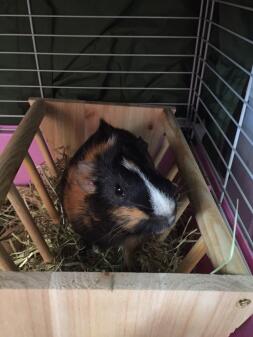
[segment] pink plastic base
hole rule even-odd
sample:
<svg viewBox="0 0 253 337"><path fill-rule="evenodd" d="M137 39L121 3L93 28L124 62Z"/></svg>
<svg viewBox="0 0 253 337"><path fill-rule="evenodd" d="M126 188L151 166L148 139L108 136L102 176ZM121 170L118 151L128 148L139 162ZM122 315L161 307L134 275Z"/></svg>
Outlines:
<svg viewBox="0 0 253 337"><path fill-rule="evenodd" d="M16 126L0 126L0 154L6 146L13 134L16 128ZM26 185L30 183L30 180L25 168L24 169L24 165L21 165L20 169L19 169L14 181L15 185ZM35 141L33 141L29 149L29 153L33 159L35 165L39 165L39 164L43 163L43 158L37 145Z"/></svg>

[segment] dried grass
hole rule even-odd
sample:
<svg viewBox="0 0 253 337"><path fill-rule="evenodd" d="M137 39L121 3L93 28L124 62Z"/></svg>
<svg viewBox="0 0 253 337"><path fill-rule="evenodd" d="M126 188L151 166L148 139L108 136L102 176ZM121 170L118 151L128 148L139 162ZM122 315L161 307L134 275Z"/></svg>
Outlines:
<svg viewBox="0 0 253 337"><path fill-rule="evenodd" d="M54 262L49 264L44 263L38 251L31 240L29 236L24 230L11 205L7 201L1 210L0 221L0 239L11 253L11 255L16 265L23 271L123 271L122 248L112 248L105 250L101 250L96 247L89 249L81 244L81 241L78 235L74 233L68 221L64 215L62 206L58 197L57 188L61 175L55 179L50 178L46 167L43 165L37 168L55 205L61 216L61 221L60 226L53 224L48 215L33 185L23 187L19 187L19 191L23 198L31 214L44 237L51 251L55 257ZM199 237L198 229L192 229L191 222L191 218L185 214L164 242L160 242L154 237L143 245L136 255L136 271L145 272L175 272L183 257L190 247ZM62 173L66 163L66 157L63 155L63 159L57 162L58 171Z"/></svg>

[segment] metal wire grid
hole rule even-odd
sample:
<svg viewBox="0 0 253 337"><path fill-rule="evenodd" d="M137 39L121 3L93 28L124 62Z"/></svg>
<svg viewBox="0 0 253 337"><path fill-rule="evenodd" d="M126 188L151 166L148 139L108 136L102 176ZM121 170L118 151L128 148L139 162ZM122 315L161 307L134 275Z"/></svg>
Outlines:
<svg viewBox="0 0 253 337"><path fill-rule="evenodd" d="M179 103L170 102L164 103L156 102L150 103L156 105L175 105L186 107L188 120L192 120L192 129L198 140L197 124L200 124L216 150L219 157L226 168L226 174L224 180L215 167L210 156L206 153L221 188L221 194L217 202L221 205L225 197L234 213L236 205L227 190L228 182L231 178L252 215L253 208L232 171L232 167L235 157L239 160L252 183L253 177L252 172L237 150L238 139L242 135L252 147L253 141L242 127L246 107L252 111L253 107L248 103L248 97L242 97L217 71L209 62L207 58L208 50L212 49L231 63L231 67L236 67L252 80L252 74L229 55L210 42L210 35L214 27L248 44L253 45L253 41L217 23L213 19L214 10L216 6L228 6L253 13L253 8L219 0L201 0L200 12L198 17L172 16L101 16L79 15L34 15L31 11L30 0L27 0L27 14L1 14L0 17L23 17L29 19L30 33L20 34L1 33L0 36L8 37L13 36L32 37L33 51L14 52L10 51L0 51L0 54L14 55L34 55L36 68L29 69L1 68L0 71L37 72L38 85L0 85L0 87L9 88L39 88L41 97L44 97L44 89L53 88L94 90L148 90L152 92L157 90L187 92L189 100ZM165 88L155 87L123 87L87 86L49 86L42 83L41 73L65 72L78 73L101 73L101 70L80 70L40 69L39 57L47 55L57 56L91 56L102 57L106 56L127 57L156 57L161 58L180 57L192 59L192 71L183 72L171 71L120 71L104 70L103 73L114 74L120 74L124 73L138 75L138 74L177 75L182 74L190 76L190 87L169 87ZM71 34L66 35L58 34L40 34L34 32L33 18L49 18L47 17L64 18L103 19L122 19L181 20L194 20L198 23L196 35L101 35L83 34L79 35ZM195 50L193 54L152 54L104 53L38 52L35 39L39 37L75 38L128 39L163 39L167 40L174 39L191 40L195 41ZM235 119L230 111L225 107L220 98L216 95L205 81L204 76L207 69L232 92L243 105L239 122ZM222 129L202 97L203 88L207 90L224 112L238 129L232 142ZM199 105L203 108L211 119L231 149L230 157L228 164L224 159L224 157L199 114ZM252 248L253 243L249 235L245 224L239 214L239 222ZM13 100L5 99L0 101L6 103L25 103L27 100ZM18 118L22 115L5 115L1 117Z"/></svg>
<svg viewBox="0 0 253 337"><path fill-rule="evenodd" d="M220 5L227 6L253 13L253 8L239 5L227 1L213 0L202 1L202 18L200 22L202 32L196 54L197 64L193 70L192 81L192 86L189 96L188 115L192 122L193 131L192 136L194 135L201 145L202 140L199 136L198 124L207 136L215 150L220 160L226 169L224 178L214 164L213 159L207 151L205 151L206 158L210 165L221 190L219 196L214 195L222 211L223 201L226 201L233 212L236 213L236 202L228 190L229 181L236 187L240 198L239 202L247 207L248 212L253 220L253 209L252 202L247 194L242 188L233 171L233 164L236 158L240 163L243 169L243 174L247 175L248 182L253 187L253 172L245 161L241 156L237 149L239 138L243 137L251 147L251 157L253 154L252 148L253 144L253 140L243 128L243 124L246 108L253 112L253 107L249 102L249 89L243 98L218 72L209 62L207 55L210 50L214 51L228 61L231 65L231 67L235 67L248 77L248 88L251 88L253 74L219 48L210 42L210 36L214 27L253 47L253 41L222 25L214 22L213 17L215 7ZM216 80L223 84L242 104L241 112L238 121L233 116L223 103L221 98L216 95L204 78L206 71L210 71L215 76ZM236 128L235 136L231 141L215 118L210 108L203 98L203 88L210 95ZM200 107L204 110L206 115L211 119L217 130L224 139L230 150L230 154L228 162L224 159L224 155L215 142L213 137L200 114ZM252 250L253 248L253 241L248 232L248 224L245 223L239 213L238 219L242 230Z"/></svg>
<svg viewBox="0 0 253 337"><path fill-rule="evenodd" d="M97 73L104 74L123 74L142 75L146 74L167 75L186 75L192 78L192 71L151 71L107 70L86 70L40 69L39 57L46 56L86 56L103 57L107 56L122 57L137 57L176 58L185 58L194 61L196 54L166 54L152 53L148 54L126 53L83 53L61 52L38 52L36 44L36 38L41 37L72 38L89 38L112 39L160 39L165 40L182 39L197 40L197 35L116 35L76 34L42 34L34 32L33 18L53 18L84 19L88 20L97 19L126 19L130 20L134 19L149 20L178 20L182 22L186 20L199 21L201 17L191 16L113 16L103 15L99 16L89 15L54 15L32 14L31 9L30 0L27 0L27 14L0 14L0 17L20 17L29 19L30 33L20 33L16 34L6 33L0 33L0 37L31 37L33 46L33 51L23 51L19 52L7 51L0 51L0 55L34 55L35 63L36 67L31 69L13 68L1 68L0 72L37 72L38 85L14 84L0 85L0 88L36 88L40 90L40 96L44 98L44 89L66 89L73 90L77 89L90 90L123 90L136 91L141 90L150 91L179 92L184 92L189 93L190 87L153 87L137 86L133 87L111 86L69 86L43 85L41 75L41 73L64 73L93 74ZM188 106L188 101L183 102L153 102L148 104L184 106ZM26 103L26 100L0 99L0 103ZM23 115L10 115L6 114L1 117L17 118L21 118Z"/></svg>

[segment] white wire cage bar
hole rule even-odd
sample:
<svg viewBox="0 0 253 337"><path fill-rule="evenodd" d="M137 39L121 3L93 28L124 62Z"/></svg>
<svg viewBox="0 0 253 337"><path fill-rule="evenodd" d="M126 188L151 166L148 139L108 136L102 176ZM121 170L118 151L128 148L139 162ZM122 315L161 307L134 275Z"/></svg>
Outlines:
<svg viewBox="0 0 253 337"><path fill-rule="evenodd" d="M248 212L253 216L252 200L249 199L250 188L246 191L240 186L240 182L233 172L233 165L236 158L242 166L244 170L243 174L248 175L249 182L252 186L253 173L252 175L252 169L241 156L237 148L239 137L243 136L251 147L251 152L253 143L252 138L243 127L245 112L246 107L252 112L253 108L249 101L249 94L243 97L219 74L217 69L209 63L207 56L210 49L223 57L241 72L248 77L249 87L252 80L252 73L233 58L210 41L210 36L214 29L218 29L228 34L241 42L252 46L252 40L245 37L220 24L214 22L213 15L215 7L220 3L227 6L228 2L212 1L206 0L206 14L203 18L203 30L201 38L202 47L199 51L198 58L199 66L195 75L195 85L194 89L191 110L192 108L192 115L194 135L200 144L202 140L198 136L198 130L195 125L200 125L205 134L210 141L220 161L227 171L221 180L221 174L214 165L214 159L210 157L207 150L205 154L220 185L220 194L216 201L221 206L225 200L234 213L236 210L236 200L232 198L231 192L228 187L230 181L236 188L240 197L240 201L248 208ZM215 76L216 80L223 84L238 100L242 106L239 118L235 119L232 114L222 101L222 96L216 94L211 88L204 77L208 70ZM207 92L222 110L237 129L232 140L228 137L216 119L211 108L204 102L203 93L203 89ZM205 124L203 114L200 117L199 107L205 110L205 115L209 117L222 137L230 149L230 155L227 162L224 158L224 153L217 145L212 135ZM242 218L239 213L239 222L243 232L252 250L253 248L252 239L248 232L249 228ZM252 8L244 7L240 9L252 11ZM228 5L233 7L233 3ZM202 63L202 68L199 64Z"/></svg>
<svg viewBox="0 0 253 337"><path fill-rule="evenodd" d="M150 53L145 54L137 53L139 54L133 53L130 54L126 53L84 53L52 52L39 52L39 51L36 53L32 51L0 51L0 55L6 55L4 54L13 55L35 55L35 54L43 56L85 56L83 57L88 56L103 57L107 56L122 57L162 57L168 58L166 57L181 58L193 58L195 54L148 54Z"/></svg>
<svg viewBox="0 0 253 337"><path fill-rule="evenodd" d="M56 69L38 69L39 72L54 73L95 73L116 74L168 74L176 75L187 74L192 74L192 72L188 71L142 71L122 70L115 71L111 70L76 70ZM16 72L35 72L38 70L34 69L25 69L19 68L21 69L13 68L0 68L0 71L6 71L11 72L9 71Z"/></svg>
<svg viewBox="0 0 253 337"><path fill-rule="evenodd" d="M113 38L122 39L193 39L197 39L197 36L187 35L113 35L85 34L49 34L37 33L33 34L29 33L0 33L0 37L40 37L73 38L96 38L109 39Z"/></svg>
<svg viewBox="0 0 253 337"><path fill-rule="evenodd" d="M215 119L211 112L208 108L206 104L204 102L201 97L199 97L199 101L204 108L207 113L210 117L221 134L226 141L229 146L231 150L231 151L235 150L232 143L231 142L216 120ZM249 176L250 179L253 180L253 175L250 169L240 155L236 152L235 153L235 154L238 158L243 166L245 170ZM194 111L196 111L195 114L196 117L199 116L197 110ZM222 159L223 161L223 156L221 153L220 156Z"/></svg>
<svg viewBox="0 0 253 337"><path fill-rule="evenodd" d="M167 87L169 88L163 87L128 87L118 86L114 87L110 86L68 86L46 85L41 85L43 86L37 85L33 85L13 84L0 84L0 88L41 88L39 87L50 89L62 89L60 88L69 89L75 89L96 90L152 90L179 91L187 91L191 90L187 87L181 87L183 88L177 87Z"/></svg>
<svg viewBox="0 0 253 337"><path fill-rule="evenodd" d="M37 47L34 30L33 21L31 14L31 8L30 1L27 0L27 7L29 20L30 30L31 28L32 41L33 49L35 54L34 55L35 63L37 74L38 81L40 90L40 95L43 99L44 98L44 94L42 84L42 80L41 75L39 71L40 67L39 63L39 59L37 53Z"/></svg>
<svg viewBox="0 0 253 337"><path fill-rule="evenodd" d="M199 17L189 16L131 16L116 16L96 15L53 15L47 14L49 15L37 14L0 14L0 17L22 17L27 18L25 17L44 18L65 18L78 19L76 18L85 19L155 19L153 20L159 19L159 20L163 19L168 20L168 19L173 20L199 20Z"/></svg>
<svg viewBox="0 0 253 337"><path fill-rule="evenodd" d="M219 185L219 186L223 186L224 182L221 178L220 174L217 170L212 161L207 151L206 156L206 157L214 175ZM238 221L243 232L243 233L247 239L247 240L250 245L251 249L253 249L253 245L252 240L248 232L248 230L245 226L240 214L238 214ZM224 192L226 199L229 204L229 205L234 213L236 212L236 206L234 202L232 200L229 193L225 190L221 188L221 192ZM197 115L197 120L200 125L205 129L206 133L208 136L213 145L216 149L216 150L218 154L219 150L215 142L214 142L212 137L200 118ZM226 214L225 214L221 204L220 199L214 192L213 195L218 205L220 210L224 216L224 218L226 218ZM198 134L198 129L197 131L196 126L197 125L193 126L195 133L196 137L201 144L201 139ZM210 184L211 186L211 181Z"/></svg>
<svg viewBox="0 0 253 337"><path fill-rule="evenodd" d="M148 92L151 96L157 92L162 92L165 100L159 101L153 97L150 102L140 101L132 101L131 103L138 104L166 106L172 105L184 110L186 125L190 125L191 131L190 141L195 141L202 146L203 138L198 136L199 125L215 150L220 161L225 169L225 173L220 172L210 154L206 149L206 157L215 175L220 187L220 196L214 195L221 210L224 201L228 202L232 212L236 212L236 202L228 188L231 181L237 189L241 200L253 218L253 207L247 191L240 184L233 170L234 162L238 161L242 167L244 174L251 183L253 179L252 168L238 150L238 142L241 136L252 149L253 139L244 126L245 109L249 109L253 113L253 107L248 97L238 91L219 71L214 63L210 62L209 57L210 52L214 53L225 60L229 67L238 69L249 82L252 78L251 68L240 63L234 56L212 41L212 36L216 30L253 48L253 40L249 37L243 35L220 22L216 22L215 12L221 6L241 10L253 15L253 7L219 0L200 0L199 16L163 16L135 15L131 16L103 15L33 14L30 1L26 0L27 6L27 13L14 13L0 14L0 18L5 17L10 19L21 18L28 21L30 31L13 33L6 31L0 33L0 39L10 38L31 39L31 50L5 50L1 47L0 56L13 55L23 57L29 56L34 57L34 67L0 66L0 73L19 73L36 74L38 80L32 84L20 83L0 83L0 89L9 88L8 97L0 97L0 104L28 104L29 90L37 90L41 97L46 97L46 90L63 90L67 92L71 90L84 90L90 92L101 90L103 91ZM34 23L49 18L53 19L76 20L123 20L127 22L133 20L149 20L156 22L163 22L170 21L183 23L192 22L195 26L195 34L182 34L177 32L160 34L70 34L46 33L36 31ZM110 52L106 50L81 52L69 50L43 50L40 46L40 41L47 38L60 39L66 39L66 44L71 39L97 39L106 41L110 39L119 40L156 40L165 43L178 40L192 43L193 47L192 51L185 53L179 53L175 50L165 53L150 49L147 53ZM88 85L79 86L67 84L61 85L55 83L49 85L43 81L43 76L49 74L56 75L60 73L72 74L76 76L102 74L115 76L130 75L141 81L144 76L166 76L167 79L181 76L185 78L185 86L172 86L138 85L133 86L119 85ZM109 68L101 69L67 69L41 66L47 57L64 58L68 57L97 58L111 57L115 63L118 58L124 58L135 59L148 58L158 65L158 69L121 69L117 70ZM227 107L220 93L217 93L206 79L208 72L212 74L217 82L225 87L241 105L240 116L235 116L231 109ZM227 134L217 120L214 111L206 100L207 94L222 111L235 130L232 136ZM188 69L183 70L159 70L159 62L167 60L176 58L188 63ZM230 151L226 160L223 151L217 144L205 121L206 117L210 120ZM253 241L248 232L248 225L245 221L243 215L239 211L238 221L249 244L253 249ZM6 118L13 119L22 118L22 114L12 114L4 113L0 116L0 120ZM185 97L180 101L175 101L173 96L167 96L176 92ZM12 89L20 89L20 97L12 94Z"/></svg>

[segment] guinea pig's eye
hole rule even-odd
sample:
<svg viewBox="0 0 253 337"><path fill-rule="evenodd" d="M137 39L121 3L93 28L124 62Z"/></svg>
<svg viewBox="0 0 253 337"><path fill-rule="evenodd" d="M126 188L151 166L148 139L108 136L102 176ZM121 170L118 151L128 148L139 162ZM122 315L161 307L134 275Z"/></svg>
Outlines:
<svg viewBox="0 0 253 337"><path fill-rule="evenodd" d="M118 183L115 187L115 194L118 196L123 197L124 196L124 192L120 185Z"/></svg>

